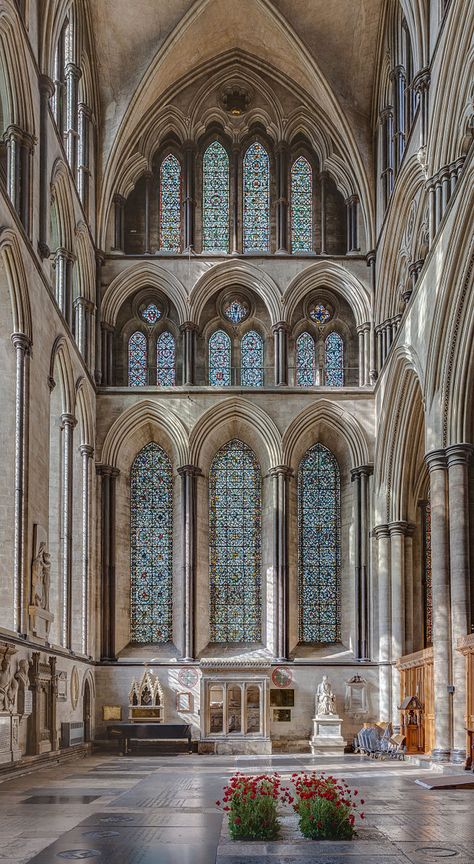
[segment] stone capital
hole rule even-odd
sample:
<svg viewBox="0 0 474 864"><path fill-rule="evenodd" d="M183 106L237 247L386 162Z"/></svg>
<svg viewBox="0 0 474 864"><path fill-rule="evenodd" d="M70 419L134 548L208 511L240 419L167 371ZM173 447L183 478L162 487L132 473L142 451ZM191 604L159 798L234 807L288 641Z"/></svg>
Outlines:
<svg viewBox="0 0 474 864"><path fill-rule="evenodd" d="M370 477L373 473L373 465L366 465L358 466L351 469L351 480L353 481L363 476Z"/></svg>
<svg viewBox="0 0 474 864"><path fill-rule="evenodd" d="M437 470L445 470L447 466L446 453L444 449L436 449L425 454L425 461L427 465L430 472Z"/></svg>
<svg viewBox="0 0 474 864"><path fill-rule="evenodd" d="M422 93L428 90L430 84L431 76L430 69L426 67L422 69L414 76L412 84L414 90L418 93Z"/></svg>
<svg viewBox="0 0 474 864"><path fill-rule="evenodd" d="M61 422L63 428L67 426L73 430L77 424L77 420L75 416L70 413L66 412L61 415Z"/></svg>
<svg viewBox="0 0 474 864"><path fill-rule="evenodd" d="M120 473L119 469L113 466L108 465L100 463L96 465L96 472L98 476L116 478Z"/></svg>
<svg viewBox="0 0 474 864"><path fill-rule="evenodd" d="M79 448L79 452L84 456L87 456L87 458L92 458L94 454L94 448L90 445L86 444L82 444Z"/></svg>
<svg viewBox="0 0 474 864"><path fill-rule="evenodd" d="M376 254L375 250L372 250L367 253L366 258L366 262L368 267L375 266L376 260Z"/></svg>
<svg viewBox="0 0 474 864"><path fill-rule="evenodd" d="M269 471L269 476L274 477L282 476L286 479L290 479L294 474L293 469L287 466L283 465L272 467Z"/></svg>
<svg viewBox="0 0 474 864"><path fill-rule="evenodd" d="M185 465L177 468L177 472L180 476L193 477L203 476L201 469L197 466L189 465Z"/></svg>
<svg viewBox="0 0 474 864"><path fill-rule="evenodd" d="M11 338L14 348L25 353L29 352L31 348L32 344L31 340L26 334L22 333L12 333Z"/></svg>
<svg viewBox="0 0 474 864"><path fill-rule="evenodd" d="M468 465L474 448L472 444L466 443L459 443L447 447L445 452L447 459L448 467L451 467L455 465Z"/></svg>
<svg viewBox="0 0 474 864"><path fill-rule="evenodd" d="M181 333L190 332L197 332L198 330L198 325L191 321L186 321L186 322L181 323L179 328Z"/></svg>
<svg viewBox="0 0 474 864"><path fill-rule="evenodd" d="M374 527L372 531L373 535L378 539L384 538L388 539L390 535L389 528L388 524L381 524Z"/></svg>
<svg viewBox="0 0 474 864"><path fill-rule="evenodd" d="M388 524L390 536L396 535L400 535L409 537L413 536L415 526L411 523L401 520L399 521L395 521Z"/></svg>
<svg viewBox="0 0 474 864"><path fill-rule="evenodd" d="M40 93L51 99L54 94L55 88L54 83L50 77L44 74L39 75L38 84Z"/></svg>
<svg viewBox="0 0 474 864"><path fill-rule="evenodd" d="M272 325L272 332L276 334L277 333L281 331L288 332L289 327L288 326L287 322L283 321L281 321Z"/></svg>

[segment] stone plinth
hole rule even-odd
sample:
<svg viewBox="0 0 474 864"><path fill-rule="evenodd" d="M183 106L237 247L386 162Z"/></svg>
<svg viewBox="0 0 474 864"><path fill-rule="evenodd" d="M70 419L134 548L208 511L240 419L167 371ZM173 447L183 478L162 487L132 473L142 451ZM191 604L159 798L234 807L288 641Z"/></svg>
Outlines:
<svg viewBox="0 0 474 864"><path fill-rule="evenodd" d="M313 735L309 742L310 744L312 755L343 755L347 742L343 739L341 731L342 721L337 715L326 715L313 717Z"/></svg>
<svg viewBox="0 0 474 864"><path fill-rule="evenodd" d="M49 632L51 624L54 619L54 615L50 612L37 606L31 605L29 607L30 627L33 634L35 636L42 639L47 640L49 636Z"/></svg>

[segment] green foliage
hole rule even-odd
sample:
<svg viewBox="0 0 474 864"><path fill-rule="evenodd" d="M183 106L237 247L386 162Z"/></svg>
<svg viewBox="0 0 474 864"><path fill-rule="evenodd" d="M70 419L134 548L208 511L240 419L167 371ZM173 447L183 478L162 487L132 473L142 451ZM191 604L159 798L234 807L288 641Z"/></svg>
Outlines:
<svg viewBox="0 0 474 864"><path fill-rule="evenodd" d="M223 810L229 813L229 831L233 840L274 840L279 836L280 825L277 814L277 803L290 800L288 790L282 787L279 775L260 775L256 777L246 776L238 773L232 777L228 786L224 789ZM217 801L217 806L221 806L221 802Z"/></svg>

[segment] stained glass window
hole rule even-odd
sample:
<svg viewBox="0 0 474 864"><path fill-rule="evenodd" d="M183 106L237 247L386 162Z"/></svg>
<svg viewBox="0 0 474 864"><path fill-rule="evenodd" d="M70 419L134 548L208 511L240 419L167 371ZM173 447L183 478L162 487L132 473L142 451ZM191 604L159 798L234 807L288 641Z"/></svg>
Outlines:
<svg viewBox="0 0 474 864"><path fill-rule="evenodd" d="M336 387L344 385L344 346L342 337L336 332L332 332L325 340L325 382L326 386L334 386Z"/></svg>
<svg viewBox="0 0 474 864"><path fill-rule="evenodd" d="M178 159L170 153L162 162L160 170L160 249L164 251L179 252L181 247L181 167Z"/></svg>
<svg viewBox="0 0 474 864"><path fill-rule="evenodd" d="M155 303L149 303L148 305L141 313L142 318L149 324L154 324L160 319L161 315L161 311Z"/></svg>
<svg viewBox="0 0 474 864"><path fill-rule="evenodd" d="M234 324L238 324L247 317L249 310L247 304L237 299L232 299L225 307L223 311L226 318Z"/></svg>
<svg viewBox="0 0 474 864"><path fill-rule="evenodd" d="M168 331L164 331L157 339L157 384L160 386L175 386L175 340L172 334Z"/></svg>
<svg viewBox="0 0 474 864"><path fill-rule="evenodd" d="M427 502L426 502L423 515L424 519L423 531L424 537L424 571L423 576L424 598L424 609L425 645L428 646L432 645L433 636L432 629L432 573L431 550L431 507L429 497Z"/></svg>
<svg viewBox="0 0 474 864"><path fill-rule="evenodd" d="M243 242L244 252L267 252L269 248L269 235L270 227L269 208L270 172L269 157L263 146L258 142L254 142L246 151L243 161Z"/></svg>
<svg viewBox="0 0 474 864"><path fill-rule="evenodd" d="M128 380L129 386L143 386L147 384L147 341L145 336L141 331L137 331L131 335L128 345Z"/></svg>
<svg viewBox="0 0 474 864"><path fill-rule="evenodd" d="M309 314L310 318L318 324L324 324L328 322L332 317L331 312L323 303L312 304L309 310Z"/></svg>
<svg viewBox="0 0 474 864"><path fill-rule="evenodd" d="M313 338L308 332L304 332L296 339L296 378L297 386L313 386L316 382L316 362L315 343Z"/></svg>
<svg viewBox="0 0 474 864"><path fill-rule="evenodd" d="M291 248L293 253L312 251L313 245L312 235L313 231L312 205L312 169L306 157L300 156L293 164L291 170Z"/></svg>
<svg viewBox="0 0 474 864"><path fill-rule="evenodd" d="M324 446L317 444L309 449L301 461L298 474L299 583L299 637L301 642L312 643L332 643L340 640L340 478L339 466L333 454Z"/></svg>
<svg viewBox="0 0 474 864"><path fill-rule="evenodd" d="M241 441L234 439L226 444L217 454L211 466L209 484L210 620L211 642L255 642L261 639L261 478L260 469L252 450Z"/></svg>
<svg viewBox="0 0 474 864"><path fill-rule="evenodd" d="M161 643L171 641L172 637L172 467L167 455L157 444L150 442L137 454L131 472L131 641L142 643Z"/></svg>
<svg viewBox="0 0 474 864"><path fill-rule="evenodd" d="M217 140L209 145L204 154L203 161L203 250L207 251L228 253L229 247L229 160L226 150Z"/></svg>
<svg viewBox="0 0 474 864"><path fill-rule="evenodd" d="M253 330L251 330L244 335L241 341L241 386L258 387L263 386L264 380L264 346L263 339L260 334Z"/></svg>
<svg viewBox="0 0 474 864"><path fill-rule="evenodd" d="M209 340L209 382L211 386L230 386L231 382L231 342L230 338L226 332L222 330L217 330L211 336Z"/></svg>

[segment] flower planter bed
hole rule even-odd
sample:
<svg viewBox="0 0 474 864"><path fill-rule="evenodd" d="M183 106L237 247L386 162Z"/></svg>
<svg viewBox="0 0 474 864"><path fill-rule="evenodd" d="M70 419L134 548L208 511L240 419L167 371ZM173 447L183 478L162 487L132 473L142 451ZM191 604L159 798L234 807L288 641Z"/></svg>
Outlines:
<svg viewBox="0 0 474 864"><path fill-rule="evenodd" d="M300 833L298 816L288 806L285 813L279 817L281 828L278 840L270 841L233 841L229 833L228 818L224 817L215 864L281 864L329 864L340 864L348 862L352 864L396 864L400 861L400 853L389 840L375 828L359 828L357 835L352 841L317 841L304 839Z"/></svg>

